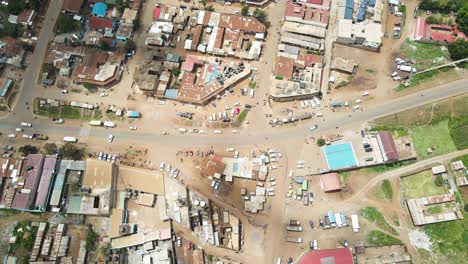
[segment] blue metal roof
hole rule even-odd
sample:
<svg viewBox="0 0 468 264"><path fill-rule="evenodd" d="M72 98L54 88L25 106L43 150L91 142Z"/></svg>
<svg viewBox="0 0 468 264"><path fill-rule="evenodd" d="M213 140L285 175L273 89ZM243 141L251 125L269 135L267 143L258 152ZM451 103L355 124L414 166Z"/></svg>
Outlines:
<svg viewBox="0 0 468 264"><path fill-rule="evenodd" d="M0 97L4 97L5 96L7 92L10 88L12 86L13 82L11 79L6 79L4 83L0 88Z"/></svg>
<svg viewBox="0 0 468 264"><path fill-rule="evenodd" d="M363 0L360 5L359 8L357 15L357 21L362 21L364 20L368 4L369 6L369 0Z"/></svg>
<svg viewBox="0 0 468 264"><path fill-rule="evenodd" d="M376 3L376 0L370 0L369 3L369 4L371 7L375 7Z"/></svg>
<svg viewBox="0 0 468 264"><path fill-rule="evenodd" d="M176 99L179 93L179 90L177 89L166 89L164 96L165 97L171 99Z"/></svg>
<svg viewBox="0 0 468 264"><path fill-rule="evenodd" d="M105 17L107 9L107 4L100 2L96 2L93 7L92 12L91 14L96 16L99 17Z"/></svg>
<svg viewBox="0 0 468 264"><path fill-rule="evenodd" d="M346 19L352 19L353 17L354 0L346 0L345 14L344 17Z"/></svg>

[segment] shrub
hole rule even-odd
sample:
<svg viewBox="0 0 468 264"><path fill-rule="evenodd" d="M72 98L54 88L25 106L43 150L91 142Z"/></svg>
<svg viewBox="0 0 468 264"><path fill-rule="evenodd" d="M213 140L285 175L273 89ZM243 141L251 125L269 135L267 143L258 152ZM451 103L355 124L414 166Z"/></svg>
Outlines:
<svg viewBox="0 0 468 264"><path fill-rule="evenodd" d="M436 176L436 177L434 181L434 184L439 187L443 186L444 182L444 181L441 175L440 175Z"/></svg>
<svg viewBox="0 0 468 264"><path fill-rule="evenodd" d="M325 139L321 138L319 139L318 139L316 143L317 143L318 147L319 145L320 147L325 145L326 143Z"/></svg>

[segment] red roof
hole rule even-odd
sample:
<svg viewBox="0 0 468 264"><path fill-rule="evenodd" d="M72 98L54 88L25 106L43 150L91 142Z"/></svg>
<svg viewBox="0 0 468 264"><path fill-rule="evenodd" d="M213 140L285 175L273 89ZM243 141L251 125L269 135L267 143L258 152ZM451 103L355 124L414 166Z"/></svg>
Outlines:
<svg viewBox="0 0 468 264"><path fill-rule="evenodd" d="M313 251L308 251L302 256L298 262L298 264L322 264L326 263L341 264L354 264L353 257L349 248L338 248L336 249L323 250Z"/></svg>
<svg viewBox="0 0 468 264"><path fill-rule="evenodd" d="M318 63L323 63L323 56L312 54L305 54L299 56L298 61L304 61L306 67L311 66Z"/></svg>
<svg viewBox="0 0 468 264"><path fill-rule="evenodd" d="M341 183L337 174L338 173L327 173L329 174L324 174L320 176L320 185L324 192L340 191L341 189Z"/></svg>
<svg viewBox="0 0 468 264"><path fill-rule="evenodd" d="M418 17L415 24L415 36L414 36L416 40L421 39L423 39L425 35L426 25L426 23L425 18L421 17Z"/></svg>
<svg viewBox="0 0 468 264"><path fill-rule="evenodd" d="M455 42L457 38L456 36L449 34L447 34L446 37L446 41L449 43Z"/></svg>
<svg viewBox="0 0 468 264"><path fill-rule="evenodd" d="M322 5L323 1L324 0L308 0L308 3L312 4L321 5Z"/></svg>
<svg viewBox="0 0 468 264"><path fill-rule="evenodd" d="M112 28L113 25L113 21L109 19L96 17L95 16L91 16L89 19L89 27L93 29L107 29Z"/></svg>
<svg viewBox="0 0 468 264"><path fill-rule="evenodd" d="M431 28L436 29L440 29L447 30L451 31L452 30L452 26L445 24L435 24L431 25Z"/></svg>
<svg viewBox="0 0 468 264"><path fill-rule="evenodd" d="M388 161L395 161L399 159L399 157L391 132L387 131L384 131L379 133L379 137L381 141Z"/></svg>
<svg viewBox="0 0 468 264"><path fill-rule="evenodd" d="M162 9L158 7L156 8L155 9L153 15L153 19L158 19L160 16L161 10Z"/></svg>

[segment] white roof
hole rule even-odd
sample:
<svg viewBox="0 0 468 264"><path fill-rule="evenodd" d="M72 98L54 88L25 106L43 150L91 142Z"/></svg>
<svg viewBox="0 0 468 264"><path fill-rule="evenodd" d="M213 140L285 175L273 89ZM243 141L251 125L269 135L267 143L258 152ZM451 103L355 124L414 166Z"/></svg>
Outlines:
<svg viewBox="0 0 468 264"><path fill-rule="evenodd" d="M445 167L444 165L440 165L438 166L432 167L432 173L435 175L439 174L447 172L446 171Z"/></svg>
<svg viewBox="0 0 468 264"><path fill-rule="evenodd" d="M117 67L117 65L115 64L106 64L102 66L99 72L95 77L94 79L98 81L104 81L112 77L114 74Z"/></svg>
<svg viewBox="0 0 468 264"><path fill-rule="evenodd" d="M313 36L321 38L324 38L326 33L326 29L322 27L318 27L313 25L300 24L292 22L286 21L283 25L283 31L291 32L306 35Z"/></svg>
<svg viewBox="0 0 468 264"><path fill-rule="evenodd" d="M188 39L185 41L184 48L184 49L188 50L191 49L192 41L193 40Z"/></svg>

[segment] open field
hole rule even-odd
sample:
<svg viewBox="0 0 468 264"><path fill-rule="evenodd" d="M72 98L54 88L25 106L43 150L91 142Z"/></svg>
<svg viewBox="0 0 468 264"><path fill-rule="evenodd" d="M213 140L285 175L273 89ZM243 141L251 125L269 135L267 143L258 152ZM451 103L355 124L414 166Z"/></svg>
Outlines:
<svg viewBox="0 0 468 264"><path fill-rule="evenodd" d="M378 227L385 231L398 236L398 232L392 227L391 227L385 219L383 215L379 212L377 208L373 207L365 207L360 210L360 214L370 222L374 222L377 226Z"/></svg>
<svg viewBox="0 0 468 264"><path fill-rule="evenodd" d="M443 154L451 152L457 150L450 134L450 132L448 124L448 120L444 120L432 125L417 126L410 129L410 134L413 140L416 151L419 157L426 158ZM427 148L432 148L433 152L429 155L426 151Z"/></svg>
<svg viewBox="0 0 468 264"><path fill-rule="evenodd" d="M400 240L383 232L377 230L373 230L368 234L367 241L370 245L379 246L387 246L403 244L404 243Z"/></svg>
<svg viewBox="0 0 468 264"><path fill-rule="evenodd" d="M417 174L405 177L401 179L401 190L403 197L408 198L417 198L422 197L442 194L446 192L443 187L439 187L434 184L432 172L429 170Z"/></svg>
<svg viewBox="0 0 468 264"><path fill-rule="evenodd" d="M386 179L379 185L374 189L374 194L377 199L381 200L388 201L392 200L393 196L393 191L392 186L390 180Z"/></svg>
<svg viewBox="0 0 468 264"><path fill-rule="evenodd" d="M443 64L447 60L449 59L449 53L447 47L428 43L420 43L406 39L401 45L400 49L403 59L407 59L411 58L415 60L414 67L419 71L435 66Z"/></svg>

